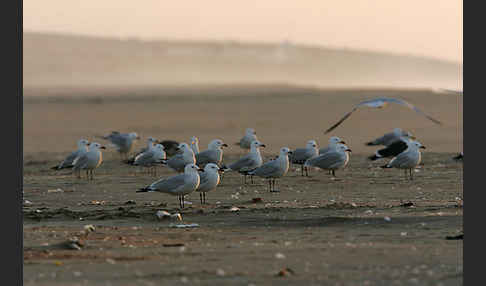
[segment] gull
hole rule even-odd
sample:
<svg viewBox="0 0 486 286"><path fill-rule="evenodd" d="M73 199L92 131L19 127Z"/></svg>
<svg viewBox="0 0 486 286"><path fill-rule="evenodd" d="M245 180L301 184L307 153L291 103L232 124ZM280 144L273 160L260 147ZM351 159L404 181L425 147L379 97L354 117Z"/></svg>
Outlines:
<svg viewBox="0 0 486 286"><path fill-rule="evenodd" d="M133 164L136 157L148 151L154 150L153 149L155 144L159 143L158 140L153 138L154 137L149 137L147 140L147 147L142 148L134 157L125 161L125 162L129 164Z"/></svg>
<svg viewBox="0 0 486 286"><path fill-rule="evenodd" d="M413 180L413 174L412 170L421 162L421 154L419 149L425 149L425 147L420 143L416 141L413 141L404 152L401 153L392 159L388 164L381 166L381 168L392 168L405 169L405 177L407 177L407 170L409 170L410 180Z"/></svg>
<svg viewBox="0 0 486 286"><path fill-rule="evenodd" d="M415 111L415 112L424 116L435 123L440 125L443 124L439 121L426 114L419 109L413 105L403 100L392 98L375 98L377 99L367 100L362 102L357 105L349 112L335 124L325 131L325 134L329 133L342 123L345 120L355 111L362 106L366 106L374 108L381 108L385 107L389 103L394 103L402 105L411 109Z"/></svg>
<svg viewBox="0 0 486 286"><path fill-rule="evenodd" d="M452 158L457 161L462 161L463 159L463 152L461 152L456 156Z"/></svg>
<svg viewBox="0 0 486 286"><path fill-rule="evenodd" d="M415 138L410 132L402 130L401 128L394 128L393 131L384 135L383 136L366 143L367 146L371 146L380 145L389 146L394 143L398 141L404 137L408 138L415 139Z"/></svg>
<svg viewBox="0 0 486 286"><path fill-rule="evenodd" d="M111 145L115 147L122 157L125 157L127 160L128 154L132 151L134 144L134 140L136 140L140 139L140 138L136 132L126 133L121 133L117 131L113 131L111 134L102 137L103 139L108 140L112 143Z"/></svg>
<svg viewBox="0 0 486 286"><path fill-rule="evenodd" d="M240 140L239 142L235 143L235 145L239 145L241 149L250 149L251 147L251 142L258 140L256 136L256 133L254 129L252 128L247 128L245 134Z"/></svg>
<svg viewBox="0 0 486 286"><path fill-rule="evenodd" d="M156 166L160 164L165 164L166 160L166 152L165 154L164 148L162 144L156 144L155 146L150 148L150 150L148 150L136 156L133 162L131 165L146 167L151 168L152 174L152 175L156 176Z"/></svg>
<svg viewBox="0 0 486 286"><path fill-rule="evenodd" d="M73 166L73 161L78 157L82 155L87 152L88 152L88 146L90 143L88 140L84 139L80 139L77 143L78 150L74 151L69 155L60 163L56 166L50 168L56 170L64 169L65 168L72 168Z"/></svg>
<svg viewBox="0 0 486 286"><path fill-rule="evenodd" d="M206 202L206 192L216 189L217 186L220 182L220 177L219 173L220 169L219 166L213 163L208 163L205 167L203 172L200 174L200 182L199 187L195 190L200 193L200 196L201 204L205 204Z"/></svg>
<svg viewBox="0 0 486 286"><path fill-rule="evenodd" d="M186 164L194 164L196 163L196 159L194 153L190 148L187 143L183 142L181 144L180 142L178 149L178 153L170 158L167 162L167 166L173 170L180 173L184 172Z"/></svg>
<svg viewBox="0 0 486 286"><path fill-rule="evenodd" d="M402 137L398 139L398 140L384 148L376 151L374 155L368 157L368 159L374 161L379 159L386 158L394 157L405 151L408 148L409 144L413 142L413 140L409 137Z"/></svg>
<svg viewBox="0 0 486 286"><path fill-rule="evenodd" d="M270 192L276 192L275 187L276 179L284 176L288 172L289 166L289 154L293 154L288 147L284 147L280 149L280 154L275 160L269 161L261 166L252 171L248 172L249 175L253 175L268 179L269 179L269 188Z"/></svg>
<svg viewBox="0 0 486 286"><path fill-rule="evenodd" d="M295 149L291 155L289 157L290 162L294 164L298 164L301 165L301 175L304 176L304 170L305 168L306 176L308 176L308 171L307 167L304 167L305 162L306 160L318 155L319 153L318 149L317 148L317 144L315 140L309 140L307 143L305 148L301 148Z"/></svg>
<svg viewBox="0 0 486 286"><path fill-rule="evenodd" d="M197 171L205 171L199 168L196 164L191 163L184 166L184 173L180 174L167 178L163 178L155 182L150 185L143 188L135 192L160 192L178 196L180 207L184 209L184 199L185 195L193 192L199 187L200 183L200 177Z"/></svg>
<svg viewBox="0 0 486 286"><path fill-rule="evenodd" d="M336 169L344 168L347 164L349 160L349 153L352 150L342 143L338 143L334 150L331 150L318 156L309 159L305 162L304 166L309 167L317 167L326 170L330 170L334 178Z"/></svg>
<svg viewBox="0 0 486 286"><path fill-rule="evenodd" d="M223 165L222 169L236 171L244 175L244 182L246 185L246 178L249 172L261 166L263 162L260 152L260 147L267 147L259 141L256 140L251 143L250 148L250 152L242 157L238 160L227 167ZM251 175L252 183L253 181L252 177Z"/></svg>
<svg viewBox="0 0 486 286"><path fill-rule="evenodd" d="M198 152L195 156L196 160L196 164L201 167L203 167L207 164L210 163L214 163L218 165L222 162L223 152L222 148L224 147L228 147L229 146L222 141L223 140L217 139L213 139L208 145L208 149L199 153Z"/></svg>
<svg viewBox="0 0 486 286"><path fill-rule="evenodd" d="M180 143L176 141L172 140L164 140L162 141L158 140L160 144L162 144L167 155L168 156L172 156L176 154L178 152Z"/></svg>
<svg viewBox="0 0 486 286"><path fill-rule="evenodd" d="M320 155L334 149L337 145L338 143L345 144L346 144L343 140L336 136L332 136L329 140L329 144L327 147L321 148L319 150L319 155Z"/></svg>
<svg viewBox="0 0 486 286"><path fill-rule="evenodd" d="M78 178L81 178L80 174L80 170L86 170L87 179L94 180L94 169L100 166L103 161L102 157L102 153L99 149L106 149L106 147L96 142L92 142L89 146L89 151L76 158L73 162L73 171L79 173Z"/></svg>
<svg viewBox="0 0 486 286"><path fill-rule="evenodd" d="M199 141L198 137L194 136L192 138L191 136L191 141L190 146L194 153L194 154L198 154L199 152Z"/></svg>

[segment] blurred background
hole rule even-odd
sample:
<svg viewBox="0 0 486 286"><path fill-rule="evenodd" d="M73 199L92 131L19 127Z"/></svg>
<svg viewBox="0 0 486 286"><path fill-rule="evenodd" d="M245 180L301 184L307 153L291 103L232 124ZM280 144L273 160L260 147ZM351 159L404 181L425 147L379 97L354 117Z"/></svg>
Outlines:
<svg viewBox="0 0 486 286"><path fill-rule="evenodd" d="M437 93L442 89L462 90L462 54L463 40L462 1L448 0L304 1L281 0L253 1L175 1L145 0L141 2L113 0L95 1L25 0L23 19L24 153L53 150L69 151L79 138L108 133L113 130L139 132L144 140L149 136L186 141L193 135L199 136L203 147L215 136L237 142L247 127L254 127L274 152L284 139L291 148L303 145L309 138L317 139L320 145L326 144L328 137L322 133L360 101L378 96L390 96L409 100L431 115L444 122L442 128L400 106L393 106L381 111L363 109L356 113L333 133L355 143L354 151L369 152L361 143L398 127L410 130L428 143L432 142L437 151L455 152L462 149L462 95Z"/></svg>
<svg viewBox="0 0 486 286"><path fill-rule="evenodd" d="M111 0L98 1L24 0L24 87L65 86L175 85L225 83L272 83L277 82L324 87L429 87L462 89L462 1L452 0L421 1L417 0L379 1L360 0L346 1L330 1L314 0L303 3L289 0L245 1L210 0L206 1L172 1L146 0L142 2Z"/></svg>

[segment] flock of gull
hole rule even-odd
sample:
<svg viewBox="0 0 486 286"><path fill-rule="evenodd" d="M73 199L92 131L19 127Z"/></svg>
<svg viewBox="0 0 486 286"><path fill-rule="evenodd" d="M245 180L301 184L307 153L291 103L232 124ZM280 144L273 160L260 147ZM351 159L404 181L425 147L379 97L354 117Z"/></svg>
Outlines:
<svg viewBox="0 0 486 286"><path fill-rule="evenodd" d="M141 188L136 192L159 192L178 196L180 207L184 209L184 197L193 192L199 192L201 204L206 204L206 193L216 189L224 172L232 171L241 174L246 185L248 175L252 184L254 176L267 179L270 192L279 192L275 188L276 180L286 175L291 164L300 165L302 176L308 176L309 168L316 168L328 171L330 175L335 176L336 171L345 167L349 162L351 150L342 139L336 136L330 137L328 146L319 149L316 140L309 140L304 147L291 150L287 147L282 147L277 157L264 162L259 149L267 147L257 137L254 128L247 128L245 134L236 145L247 152L236 161L228 164L223 164L223 149L229 145L219 139L215 139L210 142L206 150L200 151L198 137L192 137L189 144L170 140L160 141L151 137L147 138L147 146L141 150L133 157L129 156L135 145L135 141L141 139L137 133L122 133L115 131L110 134L99 138L107 141L116 149L124 163L142 168L146 168L152 176L156 176L157 166L164 165L178 174L173 176L160 179L147 186ZM420 149L426 149L412 134L396 127L393 131L367 143L368 146L385 146L367 158L373 161L386 158L392 158L389 162L380 167L384 168L395 168L404 170L405 177L413 181L413 169L422 162ZM78 148L52 169L57 170L68 168L72 169L77 178L81 178L81 170L85 170L87 179L94 180L94 170L103 163L102 149L107 149L99 143L82 139L77 142ZM438 124L442 124L421 111L409 103L401 100L384 98L380 98L362 102L324 133L332 131L353 113L358 107L363 106L382 108L388 103L397 103L410 108ZM462 160L462 153L454 159Z"/></svg>

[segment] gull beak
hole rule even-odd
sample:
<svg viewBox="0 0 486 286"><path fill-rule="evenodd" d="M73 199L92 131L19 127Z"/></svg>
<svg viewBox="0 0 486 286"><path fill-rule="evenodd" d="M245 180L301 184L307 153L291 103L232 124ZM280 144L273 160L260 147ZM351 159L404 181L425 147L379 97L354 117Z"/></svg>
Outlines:
<svg viewBox="0 0 486 286"><path fill-rule="evenodd" d="M288 154L292 154L294 152L292 151L288 151Z"/></svg>
<svg viewBox="0 0 486 286"><path fill-rule="evenodd" d="M224 169L223 168L219 168L218 171L218 172L223 173L224 173Z"/></svg>
<svg viewBox="0 0 486 286"><path fill-rule="evenodd" d="M412 140L416 140L416 138L417 137L413 136L408 137L412 139Z"/></svg>
<svg viewBox="0 0 486 286"><path fill-rule="evenodd" d="M261 147L265 148L267 146L264 144L260 144L260 148Z"/></svg>
<svg viewBox="0 0 486 286"><path fill-rule="evenodd" d="M203 172L205 172L204 169L200 168L198 168L198 171Z"/></svg>
<svg viewBox="0 0 486 286"><path fill-rule="evenodd" d="M338 143L345 144L346 144L345 141L341 141Z"/></svg>
<svg viewBox="0 0 486 286"><path fill-rule="evenodd" d="M426 149L426 147L425 146L421 146L418 148L422 149Z"/></svg>
<svg viewBox="0 0 486 286"><path fill-rule="evenodd" d="M229 146L225 143L221 145L223 146L221 147L227 147Z"/></svg>
<svg viewBox="0 0 486 286"><path fill-rule="evenodd" d="M106 147L105 146L101 146L100 149L106 149Z"/></svg>
<svg viewBox="0 0 486 286"><path fill-rule="evenodd" d="M349 149L347 149L344 151L352 152L352 150L348 148Z"/></svg>

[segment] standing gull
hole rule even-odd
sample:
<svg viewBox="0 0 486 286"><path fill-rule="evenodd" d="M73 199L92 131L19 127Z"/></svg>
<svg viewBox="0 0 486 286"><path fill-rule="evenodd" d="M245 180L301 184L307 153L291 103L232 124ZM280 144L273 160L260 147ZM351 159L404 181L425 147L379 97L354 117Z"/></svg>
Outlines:
<svg viewBox="0 0 486 286"><path fill-rule="evenodd" d="M371 146L380 145L389 146L394 143L398 141L404 137L407 138L415 139L415 138L410 132L406 131L404 131L400 128L394 128L392 132L386 134L372 141L366 143L367 146Z"/></svg>
<svg viewBox="0 0 486 286"><path fill-rule="evenodd" d="M203 172L200 174L200 184L196 191L200 193L200 196L201 204L205 204L206 202L206 192L216 189L217 186L220 182L220 177L219 173L220 169L216 164L212 163L208 163L205 167Z"/></svg>
<svg viewBox="0 0 486 286"><path fill-rule="evenodd" d="M334 150L338 143L345 144L346 144L343 140L336 136L332 136L329 140L329 144L327 147L321 148L319 150L319 155L323 154L331 150Z"/></svg>
<svg viewBox="0 0 486 286"><path fill-rule="evenodd" d="M86 170L87 180L94 180L94 169L100 166L103 161L102 157L102 153L99 149L105 149L107 148L98 143L94 142L89 145L89 151L76 158L73 163L73 171L79 173L78 178L81 178L80 174L80 170Z"/></svg>
<svg viewBox="0 0 486 286"><path fill-rule="evenodd" d="M227 147L229 146L222 141L223 140L217 139L213 139L208 145L208 149L199 153L198 152L195 156L196 160L196 164L201 167L203 167L207 164L210 163L214 163L218 165L219 166L222 160L223 155L223 151L222 149L223 147Z"/></svg>
<svg viewBox="0 0 486 286"><path fill-rule="evenodd" d="M138 192L160 192L178 196L180 207L184 209L184 199L185 195L193 192L199 187L200 183L200 177L198 173L198 170L204 171L194 164L187 164L184 168L184 173L173 176L168 178L164 178L157 181L148 186L141 188Z"/></svg>
<svg viewBox="0 0 486 286"><path fill-rule="evenodd" d="M368 157L368 159L374 161L379 159L386 158L394 157L405 151L412 142L414 142L413 140L408 137L401 137L399 140L389 145L385 148L377 150L374 155Z"/></svg>
<svg viewBox="0 0 486 286"><path fill-rule="evenodd" d="M405 177L407 177L407 170L409 170L410 180L413 180L413 173L412 169L414 169L421 161L421 154L419 149L426 149L420 142L414 141L410 145L409 143L407 150L401 153L397 156L392 159L389 163L380 168L393 168L404 169L405 173Z"/></svg>
<svg viewBox="0 0 486 286"><path fill-rule="evenodd" d="M154 139L153 137L149 137L147 140L147 146L143 148L132 158L125 161L125 163L132 164L133 164L136 157L148 151L152 151L155 145L155 144L159 143L158 140Z"/></svg>
<svg viewBox="0 0 486 286"><path fill-rule="evenodd" d="M462 161L463 159L463 152L460 152L460 153L452 158L457 161Z"/></svg>
<svg viewBox="0 0 486 286"><path fill-rule="evenodd" d="M239 145L241 149L251 149L251 142L258 140L256 135L256 131L252 128L247 128L245 133L244 137L241 138L239 142L235 143L235 145Z"/></svg>
<svg viewBox="0 0 486 286"><path fill-rule="evenodd" d="M352 150L343 144L339 143L334 150L331 150L316 157L309 159L305 162L304 166L311 167L309 166L316 167L326 170L330 170L334 178L336 169L344 168L347 164L349 160L349 153Z"/></svg>
<svg viewBox="0 0 486 286"><path fill-rule="evenodd" d="M136 156L132 164L130 165L146 167L150 168L149 171L151 171L152 175L156 176L156 167L157 165L165 163L166 157L166 153L165 153L163 145L159 144L156 144L155 146L144 152Z"/></svg>
<svg viewBox="0 0 486 286"><path fill-rule="evenodd" d="M50 169L57 170L58 170L66 168L72 168L73 166L73 161L78 157L82 155L87 152L88 152L88 146L90 143L88 140L84 139L80 139L77 143L78 150L74 151L64 159L61 163L56 166L55 166Z"/></svg>
<svg viewBox="0 0 486 286"><path fill-rule="evenodd" d="M293 152L289 157L290 162L294 164L298 164L301 165L301 175L304 176L304 168L305 170L306 176L308 176L308 171L307 167L304 167L306 160L318 155L318 153L317 144L315 140L309 140L307 143L305 148L299 148L293 151Z"/></svg>
<svg viewBox="0 0 486 286"><path fill-rule="evenodd" d="M178 148L179 150L177 154L173 156L168 160L167 161L167 166L173 170L180 173L184 172L186 164L194 164L196 163L196 159L194 153L190 148L187 143L183 142L181 143L180 143Z"/></svg>
<svg viewBox="0 0 486 286"><path fill-rule="evenodd" d="M250 175L255 175L264 178L269 179L269 188L270 192L278 192L275 189L276 179L284 176L288 172L289 166L289 154L293 154L288 147L284 147L280 149L280 153L278 157L274 160L268 162L264 164L260 167L248 173Z"/></svg>
<svg viewBox="0 0 486 286"><path fill-rule="evenodd" d="M362 106L366 106L374 108L381 108L385 107L389 103L394 103L402 105L409 108L413 110L417 113L424 116L435 123L440 125L443 124L439 121L426 114L419 109L413 105L403 100L392 98L375 98L377 99L367 100L359 103L349 112L335 124L325 131L325 134L329 133L341 124L345 120L355 111Z"/></svg>
<svg viewBox="0 0 486 286"><path fill-rule="evenodd" d="M129 133L121 133L117 131L113 131L112 133L106 136L102 137L103 139L108 140L109 140L116 149L120 154L120 155L126 159L128 159L128 155L132 150L134 146L134 140L136 140L140 139L140 138L137 133L133 132Z"/></svg>
<svg viewBox="0 0 486 286"><path fill-rule="evenodd" d="M250 152L242 157L238 160L227 167L223 167L223 169L226 169L239 172L239 173L244 175L244 182L246 185L246 178L249 172L261 166L263 162L260 152L260 147L264 147L266 146L257 140L251 143L250 148ZM252 177L251 175L252 183L253 181Z"/></svg>
<svg viewBox="0 0 486 286"><path fill-rule="evenodd" d="M191 141L190 146L194 153L194 154L198 154L200 150L199 149L199 141L198 137L194 136L192 138L191 136Z"/></svg>

